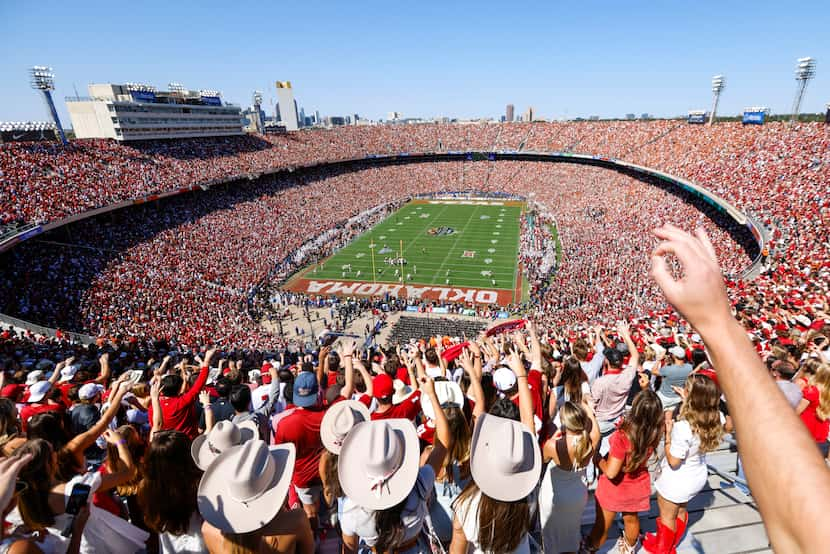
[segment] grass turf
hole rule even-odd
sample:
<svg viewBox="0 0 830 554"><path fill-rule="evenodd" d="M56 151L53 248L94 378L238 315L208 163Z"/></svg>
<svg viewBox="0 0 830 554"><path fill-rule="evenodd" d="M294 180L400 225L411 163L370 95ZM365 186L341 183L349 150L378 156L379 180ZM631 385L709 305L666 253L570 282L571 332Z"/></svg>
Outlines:
<svg viewBox="0 0 830 554"><path fill-rule="evenodd" d="M372 281L372 250L369 245L374 243L375 282L399 283L395 273L397 267L384 262L384 258L395 258L401 254L401 240L403 245L402 255L407 263L402 267L406 284L430 285L492 289L515 289L518 276L517 267L521 217L524 205L514 202L506 202L501 205L476 205L449 200L445 201L412 201L338 251L319 265L312 266L302 274L305 278L321 280ZM429 234L430 229L451 228L453 233L442 235Z"/></svg>

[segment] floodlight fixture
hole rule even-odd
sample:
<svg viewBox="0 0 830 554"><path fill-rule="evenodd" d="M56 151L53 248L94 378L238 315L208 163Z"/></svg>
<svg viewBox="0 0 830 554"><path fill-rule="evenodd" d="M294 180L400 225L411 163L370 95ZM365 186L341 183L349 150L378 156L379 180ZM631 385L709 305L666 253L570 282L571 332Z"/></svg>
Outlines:
<svg viewBox="0 0 830 554"><path fill-rule="evenodd" d="M185 92L186 90L184 86L180 83L176 82L171 82L168 84L168 88L171 93L178 93L180 94Z"/></svg>
<svg viewBox="0 0 830 554"><path fill-rule="evenodd" d="M808 82L815 77L816 67L816 60L811 57L805 57L797 59L795 76L797 83L797 89L791 114L791 123L795 123L798 119L801 103L807 87Z"/></svg>
<svg viewBox="0 0 830 554"><path fill-rule="evenodd" d="M726 85L726 78L722 75L715 75L712 79L712 83L713 101L712 108L710 112L709 125L713 124L716 116L720 96Z"/></svg>
<svg viewBox="0 0 830 554"><path fill-rule="evenodd" d="M67 145L68 143L60 122L59 118L51 93L55 89L54 82L54 74L51 67L45 66L32 66L29 71L30 77L30 83L32 88L41 92L45 103L55 125L62 144Z"/></svg>

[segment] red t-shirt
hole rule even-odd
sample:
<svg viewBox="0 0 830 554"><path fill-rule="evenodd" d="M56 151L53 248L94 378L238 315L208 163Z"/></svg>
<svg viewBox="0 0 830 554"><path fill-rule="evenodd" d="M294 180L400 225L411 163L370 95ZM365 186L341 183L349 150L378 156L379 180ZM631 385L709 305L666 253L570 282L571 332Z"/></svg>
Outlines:
<svg viewBox="0 0 830 554"><path fill-rule="evenodd" d="M195 405L199 393L207 380L209 370L206 366L201 369L196 381L184 394L173 397L161 396L160 401L162 412L162 430L177 430L185 434L192 440L199 435L197 413ZM153 409L151 404L148 410L149 421L153 422Z"/></svg>
<svg viewBox="0 0 830 554"><path fill-rule="evenodd" d="M644 461L640 466L630 473L621 470L613 480L607 478L604 474L600 476L596 492L596 497L602 507L610 511L634 512L648 511L651 488L647 461ZM623 466L633 448L627 436L622 430L618 429L609 438L610 456L624 461Z"/></svg>
<svg viewBox="0 0 830 554"><path fill-rule="evenodd" d="M20 411L19 416L21 423L21 428L23 432L27 432L27 423L30 418L38 414L51 411L55 411L63 413L65 410L63 405L59 404L43 404L38 403L34 404L26 404Z"/></svg>
<svg viewBox="0 0 830 554"><path fill-rule="evenodd" d="M294 443L296 451L296 458L292 483L298 487L305 488L320 483L319 470L319 463L323 448L320 433L321 422L326 410L310 410L298 407L289 415L280 420L274 438L275 444Z"/></svg>
<svg viewBox="0 0 830 554"><path fill-rule="evenodd" d="M387 411L382 413L374 412L370 415L372 420L380 420L400 418L414 420L417 415L421 412L421 391L419 390L414 392L401 403L393 406Z"/></svg>
<svg viewBox="0 0 830 554"><path fill-rule="evenodd" d="M543 412L542 385L542 373L537 370L533 369L528 372L528 383L533 401L534 415L543 423L545 419ZM519 397L517 394L511 401L518 407L519 405Z"/></svg>
<svg viewBox="0 0 830 554"><path fill-rule="evenodd" d="M818 389L814 386L808 386L803 391L803 399L808 400L809 404L800 415L802 420L805 424L816 442L822 442L826 441L830 427L830 419L826 420L820 420L817 413L820 401L820 394Z"/></svg>

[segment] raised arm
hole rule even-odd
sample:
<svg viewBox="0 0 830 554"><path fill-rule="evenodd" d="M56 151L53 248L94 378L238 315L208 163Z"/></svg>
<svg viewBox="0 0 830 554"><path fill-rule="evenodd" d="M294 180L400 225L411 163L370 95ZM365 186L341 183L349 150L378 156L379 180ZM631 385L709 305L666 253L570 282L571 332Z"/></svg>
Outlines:
<svg viewBox="0 0 830 554"><path fill-rule="evenodd" d="M195 382L182 396L182 401L188 404L196 401L199 393L206 383L208 376L211 362L216 352L216 349L210 349L207 352L199 374Z"/></svg>
<svg viewBox="0 0 830 554"><path fill-rule="evenodd" d="M516 376L519 396L519 406L521 417L521 421L531 432L535 433L535 427L533 401L528 384L528 379L527 372L522 361L521 353L514 349L510 353L508 357L508 361L511 368Z"/></svg>
<svg viewBox="0 0 830 554"><path fill-rule="evenodd" d="M470 377L470 387L475 405L472 412L473 426L477 419L485 410L485 398L481 381L482 373L480 363L480 353L479 356L479 365L475 364L475 354L471 354L472 347L475 343L470 341L470 348L466 348L460 353L459 360L463 368ZM477 344L474 348L478 348Z"/></svg>
<svg viewBox="0 0 830 554"><path fill-rule="evenodd" d="M121 400L130 387L128 382L119 380L115 382L109 399L109 406L100 419L91 427L86 431L76 436L67 444L66 448L74 455L79 456L96 441L96 440L106 429L119 410Z"/></svg>
<svg viewBox="0 0 830 554"><path fill-rule="evenodd" d="M424 377L420 387L427 395L430 400L435 416L435 421L436 429L434 437L433 446L425 465L431 465L437 476L440 472L447 452L450 446L451 437L449 429L449 424L438 399L434 386L434 381L430 378Z"/></svg>
<svg viewBox="0 0 830 554"><path fill-rule="evenodd" d="M154 434L162 430L163 430L163 416L160 401L161 377L154 377L150 383L150 394L152 409L152 413L151 430L149 436L150 443L152 442Z"/></svg>
<svg viewBox="0 0 830 554"><path fill-rule="evenodd" d="M99 375L94 381L103 385L107 385L111 377L112 369L109 363L109 353L103 353L99 358L99 362L101 369L101 371Z"/></svg>
<svg viewBox="0 0 830 554"><path fill-rule="evenodd" d="M665 225L654 232L663 241L653 250L651 274L669 301L702 337L715 367L737 431L738 447L750 487L756 500L774 550L778 552L805 553L823 551L830 542L830 528L824 523L824 516L830 509L830 475L814 442L769 375L742 327L732 316L722 276L712 244L703 230L699 228L693 236L671 225ZM665 254L674 254L683 267L684 277L679 280L673 278L664 259Z"/></svg>
<svg viewBox="0 0 830 554"><path fill-rule="evenodd" d="M354 354L355 344L354 340L349 340L342 344L339 355L345 371L345 382L340 394L344 399L350 399L354 390L354 362L353 358Z"/></svg>
<svg viewBox="0 0 830 554"><path fill-rule="evenodd" d="M629 367L638 367L639 361L639 353L631 337L628 323L622 321L617 324L617 331L625 343L630 355Z"/></svg>

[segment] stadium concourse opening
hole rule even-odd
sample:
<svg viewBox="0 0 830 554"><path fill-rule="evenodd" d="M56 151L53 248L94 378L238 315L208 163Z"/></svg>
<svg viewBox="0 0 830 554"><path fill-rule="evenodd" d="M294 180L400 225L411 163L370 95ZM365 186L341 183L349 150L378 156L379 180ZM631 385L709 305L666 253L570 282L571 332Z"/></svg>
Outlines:
<svg viewBox="0 0 830 554"><path fill-rule="evenodd" d="M525 201L486 197L415 199L327 258L308 266L286 282L284 290L320 295L379 297L390 296L419 300L502 306L522 301L522 273L518 259L522 217L526 209Z"/></svg>

